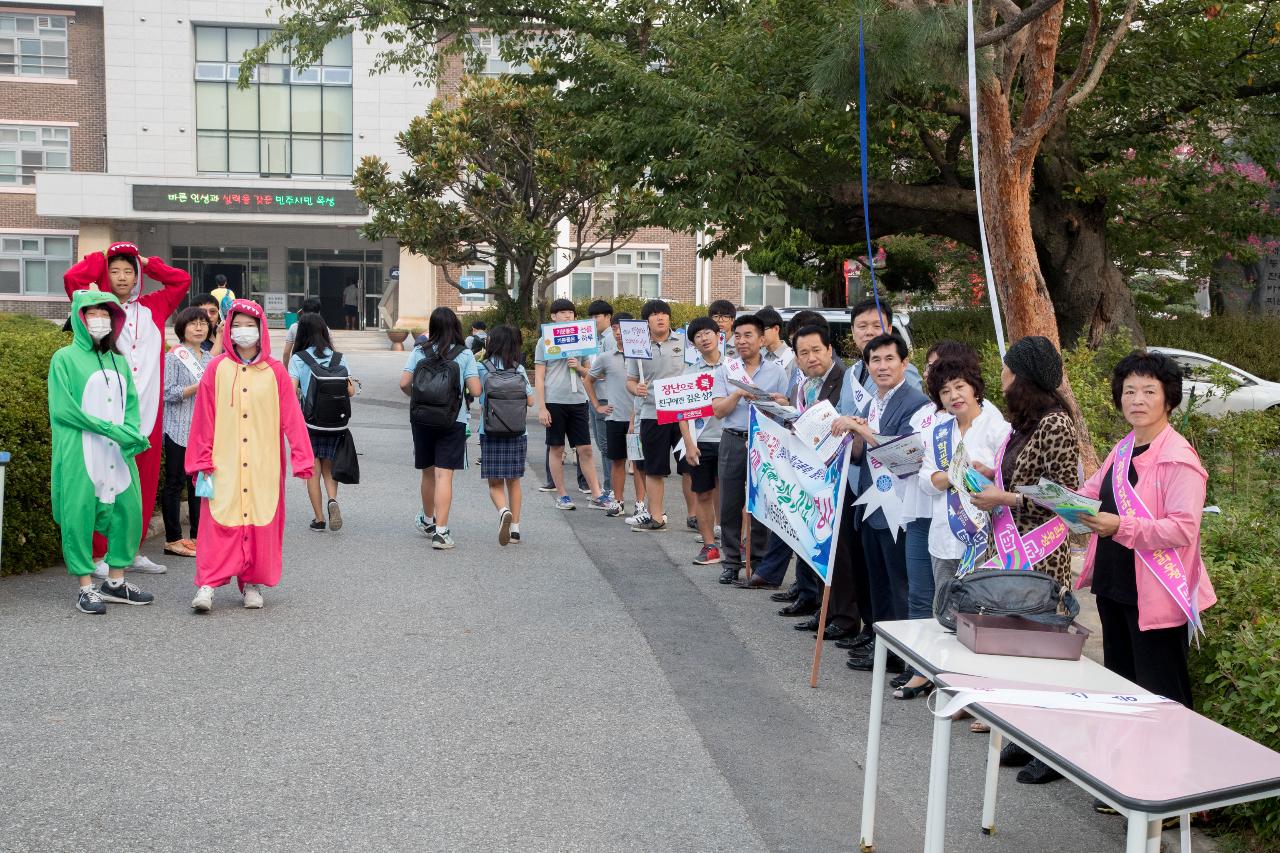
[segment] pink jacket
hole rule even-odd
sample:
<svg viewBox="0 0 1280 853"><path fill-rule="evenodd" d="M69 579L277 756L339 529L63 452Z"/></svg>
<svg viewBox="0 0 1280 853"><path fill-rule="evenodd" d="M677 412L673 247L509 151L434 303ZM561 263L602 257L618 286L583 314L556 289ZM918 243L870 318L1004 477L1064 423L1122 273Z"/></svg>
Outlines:
<svg viewBox="0 0 1280 853"><path fill-rule="evenodd" d="M1122 517L1114 538L1116 542L1135 551L1165 548L1174 550L1186 569L1190 586L1195 590L1193 600L1200 611L1208 609L1217 599L1200 555L1200 524L1205 500L1207 476L1193 447L1170 425L1152 441L1148 450L1132 460L1139 477L1134 490L1154 518ZM1148 630L1180 626L1187 621L1181 609L1143 562L1134 554L1140 630ZM1114 447L1102 465L1080 490L1081 494L1097 500L1103 479L1111 468L1115 455ZM1090 585L1096 556L1097 535L1091 537L1078 589Z"/></svg>

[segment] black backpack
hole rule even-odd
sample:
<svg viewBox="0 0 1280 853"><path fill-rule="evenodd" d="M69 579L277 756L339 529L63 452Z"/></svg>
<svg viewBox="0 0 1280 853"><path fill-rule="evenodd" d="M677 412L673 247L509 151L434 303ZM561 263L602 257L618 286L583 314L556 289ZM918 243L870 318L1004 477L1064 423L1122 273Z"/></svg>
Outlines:
<svg viewBox="0 0 1280 853"><path fill-rule="evenodd" d="M461 345L452 346L442 357L429 341L421 345L425 356L416 366L412 378L410 402L410 421L423 427L446 428L455 422L463 404L460 369L455 359L466 348Z"/></svg>
<svg viewBox="0 0 1280 853"><path fill-rule="evenodd" d="M491 368L484 381L483 427L485 435L491 438L510 438L526 434L527 403L526 380L517 370L504 368L496 370Z"/></svg>
<svg viewBox="0 0 1280 853"><path fill-rule="evenodd" d="M321 431L341 431L348 429L351 413L351 402L348 394L349 372L342 360L342 354L334 351L327 367L318 362L311 354L300 350L297 355L308 366L312 375L302 402L303 416L309 428Z"/></svg>

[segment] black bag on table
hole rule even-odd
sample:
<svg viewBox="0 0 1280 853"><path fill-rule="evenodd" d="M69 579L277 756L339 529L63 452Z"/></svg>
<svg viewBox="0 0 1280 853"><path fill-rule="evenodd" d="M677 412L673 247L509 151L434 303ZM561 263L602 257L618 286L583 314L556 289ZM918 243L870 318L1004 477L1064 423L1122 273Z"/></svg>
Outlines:
<svg viewBox="0 0 1280 853"><path fill-rule="evenodd" d="M1081 606L1069 588L1060 585L1054 577L1046 573L1030 570L977 569L959 578L948 578L936 591L934 609L937 620L950 631L956 631L956 613L967 613L1023 617L1040 623L1066 628L1079 614Z"/></svg>

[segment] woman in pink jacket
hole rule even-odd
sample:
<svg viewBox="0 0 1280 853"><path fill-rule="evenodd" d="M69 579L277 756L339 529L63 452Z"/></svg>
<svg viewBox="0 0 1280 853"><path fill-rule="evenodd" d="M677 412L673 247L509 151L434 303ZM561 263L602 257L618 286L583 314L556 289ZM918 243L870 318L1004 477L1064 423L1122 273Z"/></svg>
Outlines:
<svg viewBox="0 0 1280 853"><path fill-rule="evenodd" d="M1098 515L1080 519L1098 535L1092 536L1078 587L1092 586L1103 630L1104 666L1151 692L1192 707L1192 695L1187 665L1188 641L1200 624L1199 613L1215 603L1216 597L1200 556L1200 526L1208 478L1193 447L1169 423L1169 413L1182 402L1182 375L1176 364L1164 354L1133 352L1118 363L1112 377L1113 402L1132 428L1080 491L1103 502Z"/></svg>

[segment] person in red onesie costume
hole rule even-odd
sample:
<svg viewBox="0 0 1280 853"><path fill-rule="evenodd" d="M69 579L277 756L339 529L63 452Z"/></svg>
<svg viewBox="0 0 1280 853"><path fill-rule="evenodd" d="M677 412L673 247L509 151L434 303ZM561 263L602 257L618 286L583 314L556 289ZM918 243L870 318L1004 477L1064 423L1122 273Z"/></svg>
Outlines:
<svg viewBox="0 0 1280 853"><path fill-rule="evenodd" d="M142 258L136 244L117 241L104 252L91 253L64 274L64 286L69 298L75 291L90 288L113 293L123 307L127 319L117 344L129 363L137 393L141 419L140 431L150 439L150 448L135 456L141 493L144 540L155 505L163 445L163 374L166 322L187 294L190 284L189 273L164 264L158 257ZM138 552L130 570L147 573L164 573L166 569ZM93 554L104 577L107 566L99 559L106 551L106 540L95 533ZM152 293L142 294L142 275L161 283L162 288Z"/></svg>

